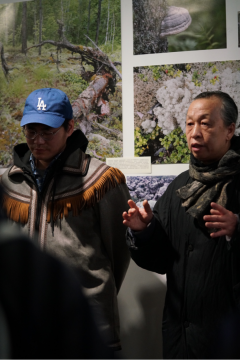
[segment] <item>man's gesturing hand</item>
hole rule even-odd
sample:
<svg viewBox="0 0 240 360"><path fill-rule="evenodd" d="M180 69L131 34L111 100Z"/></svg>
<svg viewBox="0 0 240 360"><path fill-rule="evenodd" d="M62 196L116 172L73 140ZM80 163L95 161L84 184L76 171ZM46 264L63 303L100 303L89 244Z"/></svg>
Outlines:
<svg viewBox="0 0 240 360"><path fill-rule="evenodd" d="M216 228L220 230L218 231L209 235L213 238L226 235L230 237L232 237L233 234L236 228L238 222L238 218L235 214L216 203L212 202L211 205L212 209L210 211L211 215L206 215L202 218L206 221L205 226L208 228Z"/></svg>
<svg viewBox="0 0 240 360"><path fill-rule="evenodd" d="M152 220L153 214L149 204L147 200L143 200L143 208L138 208L138 207L133 200L129 200L128 203L130 207L127 214L127 212L123 212L123 224L129 227L133 230L138 231L140 231L146 228L148 224Z"/></svg>

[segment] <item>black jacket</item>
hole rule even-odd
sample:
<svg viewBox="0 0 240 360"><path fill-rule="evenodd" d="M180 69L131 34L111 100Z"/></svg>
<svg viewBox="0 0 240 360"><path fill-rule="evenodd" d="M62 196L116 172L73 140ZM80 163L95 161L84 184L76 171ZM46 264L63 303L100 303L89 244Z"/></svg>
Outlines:
<svg viewBox="0 0 240 360"><path fill-rule="evenodd" d="M95 324L91 310L82 292L80 283L75 275L69 268L53 257L41 251L26 237L12 230L7 224L0 222L0 305L3 312L0 317L0 323L3 315L5 317L10 349L9 358L27 359L82 358L110 358L112 354L103 343Z"/></svg>
<svg viewBox="0 0 240 360"><path fill-rule="evenodd" d="M237 306L240 296L240 237L238 228L230 243L223 237L212 239L204 229L200 228L192 216L186 213L186 209L181 206L181 200L176 194L176 190L192 181L187 170L180 175L171 183L163 196L159 199L154 208L155 224L150 237L143 242L136 242L137 249L131 248L132 257L138 265L148 270L167 275L167 291L163 319L163 352L164 358L214 358L214 351L211 347L215 342L215 331L222 319ZM240 213L240 179L237 175L228 190L228 200L227 209L236 213Z"/></svg>

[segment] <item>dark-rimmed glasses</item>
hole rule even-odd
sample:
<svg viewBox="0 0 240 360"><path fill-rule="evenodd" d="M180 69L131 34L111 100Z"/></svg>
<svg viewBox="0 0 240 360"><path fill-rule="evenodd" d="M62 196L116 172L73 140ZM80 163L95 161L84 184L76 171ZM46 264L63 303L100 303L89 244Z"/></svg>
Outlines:
<svg viewBox="0 0 240 360"><path fill-rule="evenodd" d="M37 136L37 135L42 136L40 137L46 141L49 141L53 139L54 135L62 128L60 127L57 131L53 132L54 131L44 131L36 132L35 130L27 128L23 128L23 132L26 138L30 140L34 140Z"/></svg>

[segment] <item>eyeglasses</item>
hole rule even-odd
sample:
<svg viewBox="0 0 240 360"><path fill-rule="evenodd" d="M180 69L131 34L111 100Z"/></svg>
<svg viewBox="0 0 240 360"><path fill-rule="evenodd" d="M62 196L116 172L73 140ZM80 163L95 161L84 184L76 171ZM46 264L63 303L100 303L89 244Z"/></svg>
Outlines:
<svg viewBox="0 0 240 360"><path fill-rule="evenodd" d="M60 127L56 132L48 131L37 132L31 129L25 128L23 128L23 132L26 138L30 140L34 140L37 136L37 135L42 136L40 137L46 141L49 141L53 139L54 135L62 128Z"/></svg>

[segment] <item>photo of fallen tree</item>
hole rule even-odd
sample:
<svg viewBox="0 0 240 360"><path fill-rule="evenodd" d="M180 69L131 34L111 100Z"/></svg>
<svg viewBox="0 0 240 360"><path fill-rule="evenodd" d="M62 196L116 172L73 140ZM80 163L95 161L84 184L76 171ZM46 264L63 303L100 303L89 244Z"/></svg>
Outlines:
<svg viewBox="0 0 240 360"><path fill-rule="evenodd" d="M197 50L215 49L226 48L226 9L225 0L203 0L199 1L185 0L132 0L133 10L133 27L134 49L134 55L160 53Z"/></svg>
<svg viewBox="0 0 240 360"><path fill-rule="evenodd" d="M47 87L59 88L66 93L72 105L76 129L80 128L89 139L88 153L93 156L103 161L108 157L122 156L122 96L121 53L121 37L120 0L34 0L25 2L6 4L0 4L0 55L1 59L0 78L0 166L9 166L12 161L12 148L18 143L25 141L20 125L26 97L35 89Z"/></svg>
<svg viewBox="0 0 240 360"><path fill-rule="evenodd" d="M135 150L135 156L151 156L151 164L165 164L188 163L190 154L187 144L185 133L185 127L187 111L190 104L197 95L202 92L220 90L229 94L240 108L240 60L234 61L225 61L163 65L136 67L134 69L134 120L135 136L134 140ZM237 122L235 134L240 135L240 115Z"/></svg>

